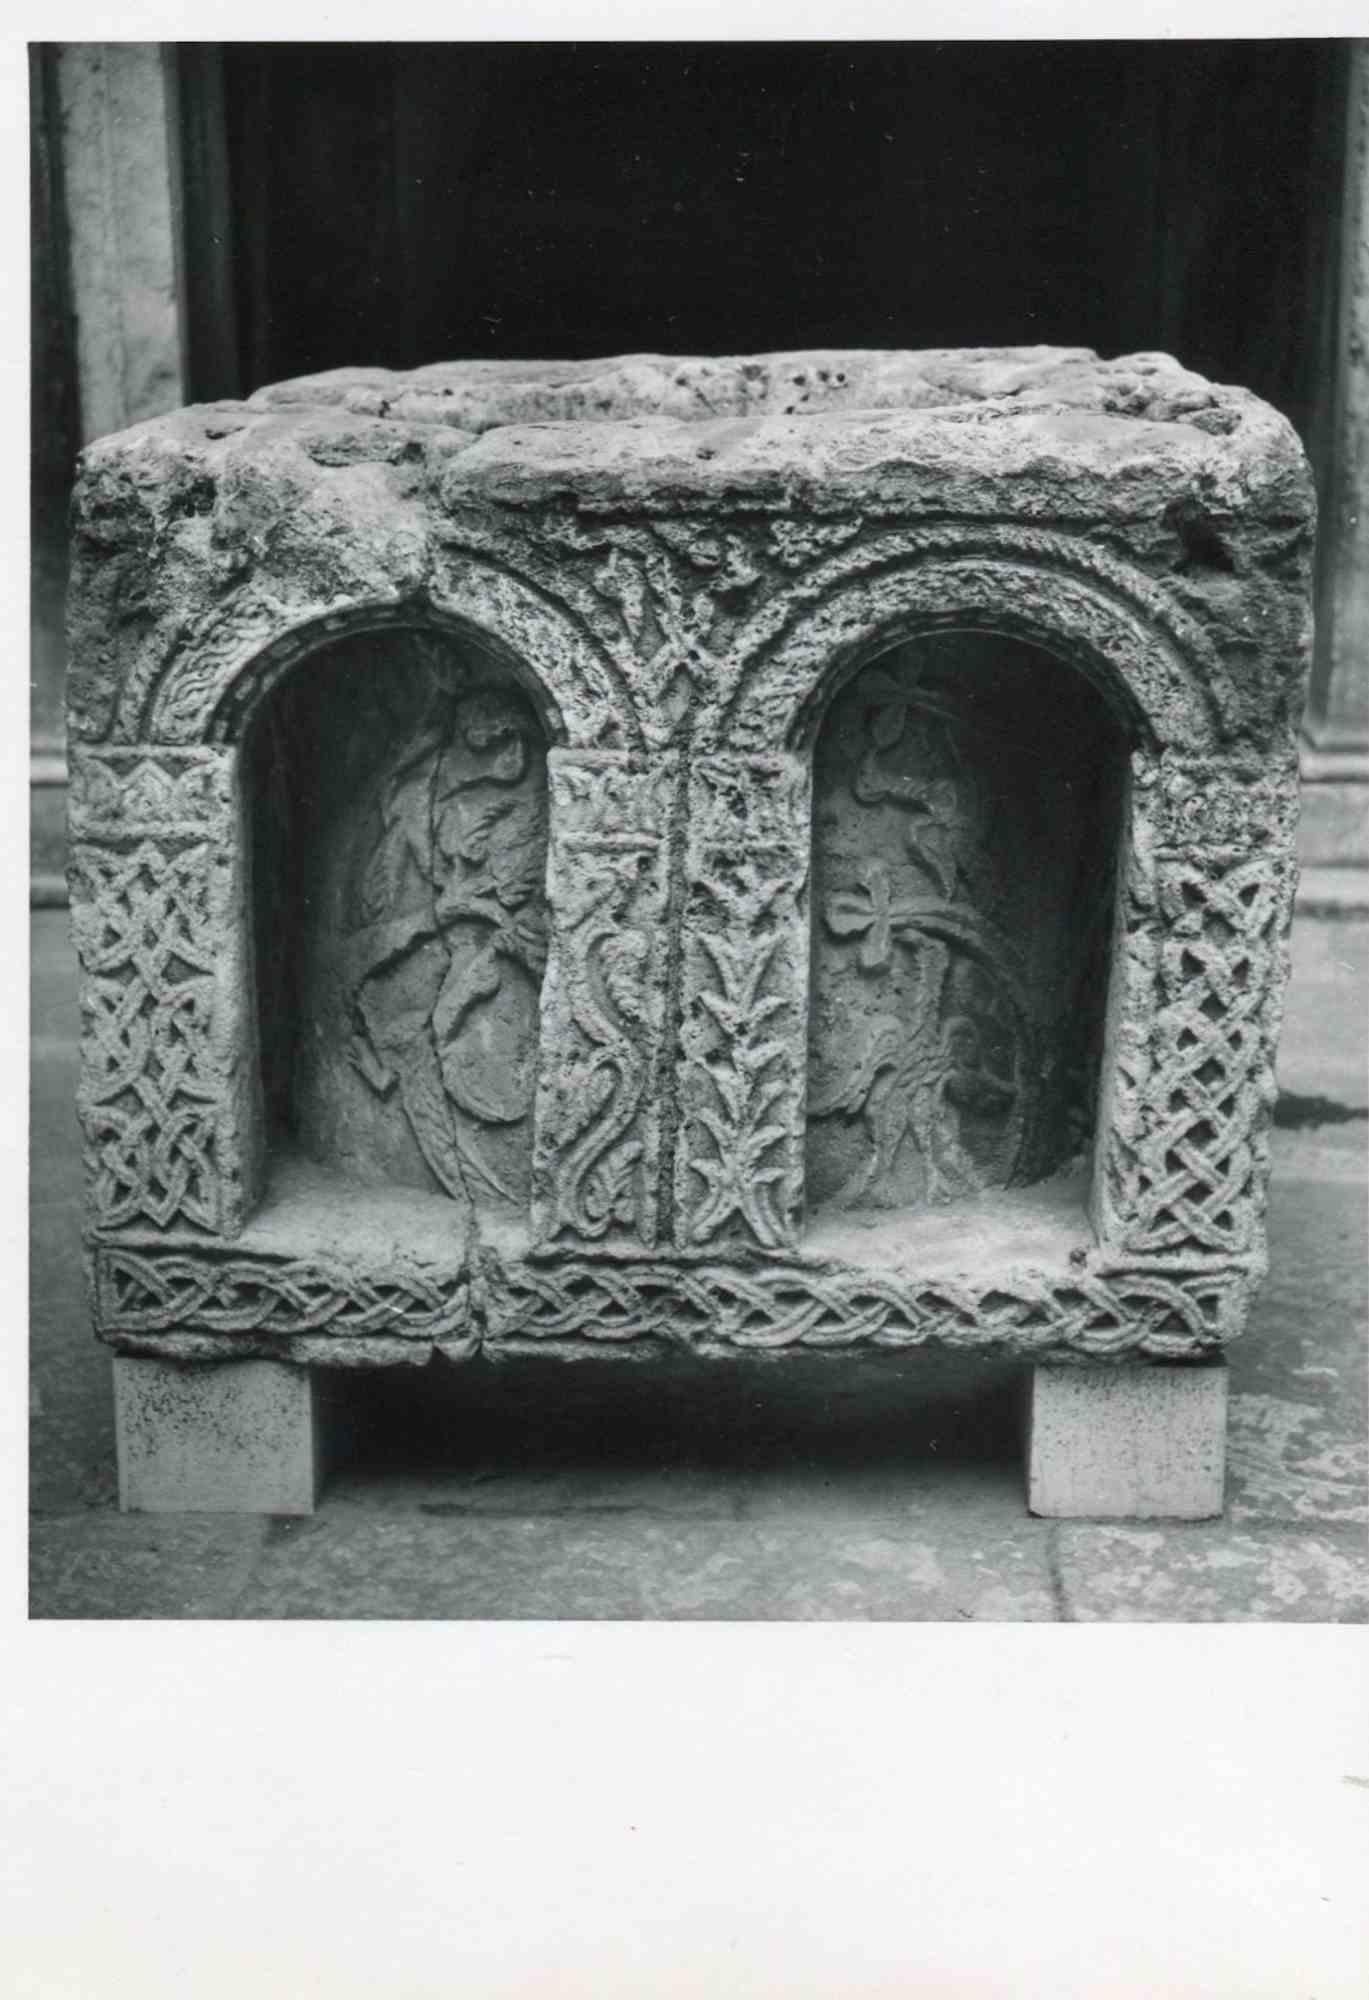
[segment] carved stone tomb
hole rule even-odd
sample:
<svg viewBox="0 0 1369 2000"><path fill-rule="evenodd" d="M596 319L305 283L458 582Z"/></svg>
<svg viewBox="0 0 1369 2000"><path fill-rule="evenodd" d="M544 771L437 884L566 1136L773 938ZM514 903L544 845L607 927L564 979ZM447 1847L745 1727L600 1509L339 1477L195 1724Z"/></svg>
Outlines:
<svg viewBox="0 0 1369 2000"><path fill-rule="evenodd" d="M1040 1512L1207 1513L1221 1507L1222 1350L1241 1330L1263 1270L1268 1128L1294 874L1295 740L1308 660L1312 485L1290 426L1245 391L1211 386L1166 358L1041 349L430 366L327 374L150 422L87 450L78 489L71 690L73 915L82 971L89 1250L98 1332L116 1350L124 1504L308 1508L318 1371L509 1352L981 1349L1034 1364L1031 1502Z"/></svg>

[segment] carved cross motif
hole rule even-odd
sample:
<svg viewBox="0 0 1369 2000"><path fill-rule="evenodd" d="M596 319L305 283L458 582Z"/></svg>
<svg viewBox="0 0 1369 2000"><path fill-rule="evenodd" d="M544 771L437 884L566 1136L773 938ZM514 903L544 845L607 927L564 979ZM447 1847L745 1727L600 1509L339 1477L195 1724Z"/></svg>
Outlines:
<svg viewBox="0 0 1369 2000"><path fill-rule="evenodd" d="M955 711L914 677L875 670L862 675L853 695L861 710L856 740L848 755L849 795L862 809L893 808L902 818L901 839L854 866L854 879L824 895L820 913L825 932L841 946L859 944L854 958L862 981L877 997L849 1014L840 1060L821 1071L808 1099L809 1119L858 1118L865 1135L864 1155L832 1197L839 1207L887 1200L898 1157L908 1143L923 1163L927 1200L940 1201L1017 1177L1032 1140L1033 1071L1039 1066L1038 1040L1019 954L1010 939L983 909L985 862L962 771ZM901 1003L889 983L898 954L905 954ZM976 1127L977 1145L967 1143L968 1122Z"/></svg>

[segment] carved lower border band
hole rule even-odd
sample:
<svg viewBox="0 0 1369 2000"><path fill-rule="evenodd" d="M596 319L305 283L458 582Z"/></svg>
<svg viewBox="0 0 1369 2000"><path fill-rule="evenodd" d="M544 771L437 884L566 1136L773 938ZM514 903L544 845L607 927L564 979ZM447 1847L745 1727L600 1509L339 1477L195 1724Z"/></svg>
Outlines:
<svg viewBox="0 0 1369 2000"><path fill-rule="evenodd" d="M408 1337L438 1336L464 1330L470 1319L464 1273L432 1274L409 1270L380 1276L303 1259L275 1260L252 1255L212 1258L119 1249L97 1251L97 1307L102 1323L143 1332L194 1324L215 1332L288 1335L331 1328L349 1336L403 1330Z"/></svg>
<svg viewBox="0 0 1369 2000"><path fill-rule="evenodd" d="M1099 1360L1134 1354L1173 1359L1209 1352L1234 1335L1248 1286L1244 1276L1227 1270L1182 1285L1148 1273L1062 1278L1022 1268L981 1286L945 1279L865 1272L841 1266L771 1265L753 1270L729 1266L595 1265L541 1269L523 1265L500 1273L489 1287L489 1339L628 1340L648 1336L699 1352L918 1346L928 1342L1036 1356L1061 1351Z"/></svg>
<svg viewBox="0 0 1369 2000"><path fill-rule="evenodd" d="M119 1247L95 1252L95 1305L100 1336L120 1349L207 1358L263 1354L306 1362L371 1364L424 1359L435 1350L457 1359L508 1344L598 1348L648 1340L704 1355L792 1349L903 1348L931 1343L1031 1357L1185 1359L1211 1353L1239 1333L1255 1274L1232 1266L1187 1274L1182 1281L1147 1271L1058 1273L1021 1267L984 1283L794 1262L757 1266L576 1259L505 1264L487 1253L469 1270L396 1269L383 1275L298 1259L232 1255L214 1258Z"/></svg>

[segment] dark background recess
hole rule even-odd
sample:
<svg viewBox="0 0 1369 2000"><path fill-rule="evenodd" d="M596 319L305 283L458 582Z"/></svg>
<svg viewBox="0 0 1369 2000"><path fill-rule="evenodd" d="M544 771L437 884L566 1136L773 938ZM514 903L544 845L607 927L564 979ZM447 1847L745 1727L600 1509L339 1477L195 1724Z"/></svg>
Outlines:
<svg viewBox="0 0 1369 2000"><path fill-rule="evenodd" d="M176 108L177 198L187 399L231 397L296 374L367 362L400 367L463 357L578 358L640 350L726 354L833 344L874 347L1056 342L1118 353L1163 349L1210 378L1249 386L1291 418L1309 449L1328 518L1334 510L1332 446L1349 42L623 44L183 43L164 45ZM67 510L80 433L52 45L32 45L32 498L34 739L60 740ZM1312 704L1323 697L1332 665L1325 605Z"/></svg>
<svg viewBox="0 0 1369 2000"><path fill-rule="evenodd" d="M1338 178L1337 42L909 44L469 45L223 44L218 61L226 157L202 195L228 213L233 312L202 342L197 397L251 389L270 379L360 362L402 366L461 356L578 357L637 350L728 352L822 345L901 346L1060 342L1115 352L1165 348L1214 378L1245 382L1309 430L1318 379L1317 303Z"/></svg>

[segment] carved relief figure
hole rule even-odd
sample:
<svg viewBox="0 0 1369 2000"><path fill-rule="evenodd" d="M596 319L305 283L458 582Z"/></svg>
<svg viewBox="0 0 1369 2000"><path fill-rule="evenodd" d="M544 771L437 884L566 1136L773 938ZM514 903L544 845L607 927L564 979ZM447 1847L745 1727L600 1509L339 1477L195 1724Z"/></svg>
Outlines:
<svg viewBox="0 0 1369 2000"><path fill-rule="evenodd" d="M510 680L428 645L383 699L349 701L351 726L310 846L320 882L306 915L302 1033L293 1107L304 1150L361 1177L434 1186L462 1203L527 1201L538 1037L538 998L546 957L546 779L544 739L530 702Z"/></svg>
<svg viewBox="0 0 1369 2000"><path fill-rule="evenodd" d="M810 1202L880 1207L946 1202L984 1189L1038 1178L1068 1156L1083 1135L1096 1048L1109 878L1092 821L1099 820L1096 699L1079 683L1086 748L1072 765L1048 731L1060 717L1059 669L1007 641L951 635L905 648L861 673L835 702L821 734L815 766L815 857L808 1164Z"/></svg>

